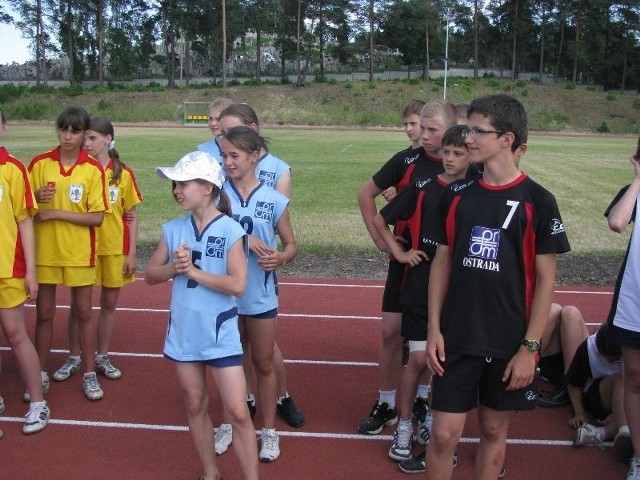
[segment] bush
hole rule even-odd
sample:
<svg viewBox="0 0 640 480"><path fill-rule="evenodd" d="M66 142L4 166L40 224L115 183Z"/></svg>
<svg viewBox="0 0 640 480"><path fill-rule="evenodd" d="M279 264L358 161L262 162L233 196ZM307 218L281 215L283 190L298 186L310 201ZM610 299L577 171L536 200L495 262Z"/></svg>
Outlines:
<svg viewBox="0 0 640 480"><path fill-rule="evenodd" d="M601 125L596 129L597 132L604 133L610 133L611 130L606 121L603 121Z"/></svg>
<svg viewBox="0 0 640 480"><path fill-rule="evenodd" d="M609 101L615 101L617 100L617 96L614 94L610 92L606 95L606 99Z"/></svg>
<svg viewBox="0 0 640 480"><path fill-rule="evenodd" d="M344 88L347 89L351 89L353 88L353 84L349 81L346 81L344 84Z"/></svg>
<svg viewBox="0 0 640 480"><path fill-rule="evenodd" d="M632 104L633 108L638 109L640 109L640 98L637 98L633 100Z"/></svg>
<svg viewBox="0 0 640 480"><path fill-rule="evenodd" d="M315 82L318 83L328 83L328 80L326 76L318 74L316 74L315 78Z"/></svg>
<svg viewBox="0 0 640 480"><path fill-rule="evenodd" d="M78 84L72 84L72 85L59 88L59 92L65 95L73 97L78 96L82 96L84 93L84 89L82 85Z"/></svg>
<svg viewBox="0 0 640 480"><path fill-rule="evenodd" d="M498 79L492 78L486 82L486 86L490 88L497 88L500 86L500 82Z"/></svg>
<svg viewBox="0 0 640 480"><path fill-rule="evenodd" d="M263 82L259 79L255 77L249 77L244 83L244 85L249 86L261 86Z"/></svg>
<svg viewBox="0 0 640 480"><path fill-rule="evenodd" d="M104 99L100 99L96 106L98 109L99 110L103 112L107 110L112 107L112 103L108 101L103 98Z"/></svg>
<svg viewBox="0 0 640 480"><path fill-rule="evenodd" d="M17 86L11 83L0 87L0 103L7 103L12 100L19 98L25 90L25 88L21 86Z"/></svg>
<svg viewBox="0 0 640 480"><path fill-rule="evenodd" d="M17 108L15 112L15 117L24 119L29 120L40 120L45 117L47 110L47 105L43 103L37 102L29 103Z"/></svg>
<svg viewBox="0 0 640 480"><path fill-rule="evenodd" d="M566 84L564 88L567 90L574 90L576 89L576 85L572 83Z"/></svg>
<svg viewBox="0 0 640 480"><path fill-rule="evenodd" d="M527 84L528 83L524 80L517 80L516 85L516 87L521 88L525 87Z"/></svg>

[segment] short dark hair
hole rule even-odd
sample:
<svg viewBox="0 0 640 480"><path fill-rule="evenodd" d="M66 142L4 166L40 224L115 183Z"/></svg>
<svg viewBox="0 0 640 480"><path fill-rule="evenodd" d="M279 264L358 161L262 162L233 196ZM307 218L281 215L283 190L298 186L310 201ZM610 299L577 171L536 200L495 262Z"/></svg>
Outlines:
<svg viewBox="0 0 640 480"><path fill-rule="evenodd" d="M402 111L402 117L403 119L413 114L420 116L422 109L426 102L421 100L413 100L406 105L405 106Z"/></svg>
<svg viewBox="0 0 640 480"><path fill-rule="evenodd" d="M610 341L609 334L610 331L608 323L603 323L599 328L596 334L595 342L597 350L604 356L609 357L619 357L622 355L622 351L620 347Z"/></svg>
<svg viewBox="0 0 640 480"><path fill-rule="evenodd" d="M90 117L86 110L81 107L72 106L66 108L59 114L56 123L57 130L66 130L70 128L75 131L86 131L90 129Z"/></svg>
<svg viewBox="0 0 640 480"><path fill-rule="evenodd" d="M514 153L520 145L527 142L528 131L526 111L520 101L509 95L501 94L478 97L472 101L468 110L468 117L475 113L489 118L493 127L497 130L503 132L509 132L513 133L515 138L511 148Z"/></svg>
<svg viewBox="0 0 640 480"><path fill-rule="evenodd" d="M466 126L462 125L456 125L446 130L442 138L442 146L448 146L463 147L468 148L468 147L465 141L465 136Z"/></svg>

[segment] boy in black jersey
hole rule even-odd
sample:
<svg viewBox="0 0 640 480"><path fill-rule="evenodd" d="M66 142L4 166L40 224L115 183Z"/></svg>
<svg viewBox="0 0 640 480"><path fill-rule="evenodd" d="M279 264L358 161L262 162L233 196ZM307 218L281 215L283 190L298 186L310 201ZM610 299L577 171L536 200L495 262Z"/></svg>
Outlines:
<svg viewBox="0 0 640 480"><path fill-rule="evenodd" d="M373 224L373 219L377 213L376 198L390 187L394 187L398 193L419 178L430 178L444 171L440 154L442 136L447 129L456 124L456 110L452 103L439 100L426 103L421 110L420 119L422 147L415 149L407 149L393 156L361 189L358 195L358 200L364 223L376 246L382 252L388 253L386 245L377 232ZM382 302L382 340L379 356L379 397L368 416L361 421L358 427L358 432L366 434L379 434L385 426L393 425L398 421L395 403L396 388L398 383L402 354L401 322L402 308L398 300L404 272L404 266L391 257ZM395 233L401 236L404 226L400 223L395 226ZM426 391L421 396L427 396L426 385L420 388Z"/></svg>
<svg viewBox="0 0 640 480"><path fill-rule="evenodd" d="M430 480L450 479L452 474L452 457L463 430L468 412L477 407L480 432L480 441L476 457L476 479L498 478L505 458L507 433L510 418L515 411L534 408L536 395L533 383L541 337L547 321L554 290L557 254L570 249L554 196L517 169L517 151L528 135L526 113L519 100L507 95L495 95L476 99L470 105L465 133L472 163L484 163L482 178L455 183L443 196L434 235L438 245L431 269L428 293L427 363L434 373L432 403L434 417L426 461Z"/></svg>
<svg viewBox="0 0 640 480"><path fill-rule="evenodd" d="M385 242L388 250L398 262L404 265L405 271L399 301L403 308L401 334L409 343L409 359L402 377L400 391L400 419L389 454L392 459L402 461L411 458L413 439L412 408L420 380L426 369L427 288L431 261L435 253L436 244L430 237L435 210L440 198L450 183L465 178L469 164L469 152L464 139L462 126L457 125L447 130L442 139L443 164L445 171L434 177L419 180L405 189L374 217L374 223L378 232ZM428 441L430 425L426 416L418 419L417 442L423 445ZM407 226L400 237L394 236L387 225L394 225L398 222L404 222Z"/></svg>

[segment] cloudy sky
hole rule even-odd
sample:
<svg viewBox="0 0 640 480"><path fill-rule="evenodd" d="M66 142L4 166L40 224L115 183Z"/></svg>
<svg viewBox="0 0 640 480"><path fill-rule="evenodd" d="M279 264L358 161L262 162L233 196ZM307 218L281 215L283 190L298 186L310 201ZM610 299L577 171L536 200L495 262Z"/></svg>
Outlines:
<svg viewBox="0 0 640 480"><path fill-rule="evenodd" d="M5 24L0 24L0 64L5 64L14 62L23 63L31 58L28 48L28 41L22 38L21 33L12 26ZM7 8L7 0L2 0L0 4L5 7L5 11L12 13L10 9Z"/></svg>

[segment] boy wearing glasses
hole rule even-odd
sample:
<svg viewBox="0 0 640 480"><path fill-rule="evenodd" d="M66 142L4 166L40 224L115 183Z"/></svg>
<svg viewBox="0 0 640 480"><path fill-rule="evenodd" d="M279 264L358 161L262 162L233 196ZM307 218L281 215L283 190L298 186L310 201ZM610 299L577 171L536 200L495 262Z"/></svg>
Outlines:
<svg viewBox="0 0 640 480"><path fill-rule="evenodd" d="M446 192L437 214L438 220L433 236L438 244L431 270L428 294L427 362L434 374L432 405L434 416L431 439L427 449L427 462L430 480L450 479L452 474L451 458L462 434L468 412L477 407L480 439L475 468L475 478L498 478L504 462L509 421L515 411L533 409L537 397L533 382L542 336L549 314L555 283L556 255L570 250L568 241L555 199L552 194L532 180L517 168L518 148L527 140L527 121L525 109L518 100L508 95L494 95L476 99L470 104L465 135L472 163L484 163L484 171L481 178L460 184Z"/></svg>

